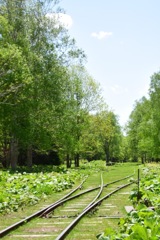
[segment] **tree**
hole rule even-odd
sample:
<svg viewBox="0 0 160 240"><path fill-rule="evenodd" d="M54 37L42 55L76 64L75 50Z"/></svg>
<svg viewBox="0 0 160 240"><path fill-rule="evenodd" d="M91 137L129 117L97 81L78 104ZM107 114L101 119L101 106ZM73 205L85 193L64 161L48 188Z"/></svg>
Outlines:
<svg viewBox="0 0 160 240"><path fill-rule="evenodd" d="M119 155L119 145L121 137L121 132L116 115L111 111L105 112L107 111L102 111L97 117L97 122L100 127L100 134L99 136L103 145L104 150L106 157L106 165L110 164L109 163L109 161L116 161Z"/></svg>
<svg viewBox="0 0 160 240"><path fill-rule="evenodd" d="M128 123L127 130L128 139L130 151L130 155L133 161L138 161L138 158L141 158L143 164L148 158L148 160L152 158L153 148L153 128L152 115L152 111L150 101L144 97L141 100L136 102L134 109L130 115L130 119Z"/></svg>
<svg viewBox="0 0 160 240"><path fill-rule="evenodd" d="M160 114L159 110L160 102L160 72L158 72L154 74L153 75L151 78L150 88L149 91L150 95L151 107L150 123L152 126L152 131L153 143L154 147L153 154L155 159L160 159Z"/></svg>
<svg viewBox="0 0 160 240"><path fill-rule="evenodd" d="M129 161L130 157L129 150L129 146L128 137L126 135L122 135L122 137L120 147L120 159L123 163L123 160L125 162Z"/></svg>
<svg viewBox="0 0 160 240"><path fill-rule="evenodd" d="M16 145L17 140L20 136L20 128L22 129L23 127L19 125L19 120L18 115L21 116L27 110L27 106L28 98L27 94L30 90L29 89L31 82L31 75L25 60L23 56L21 51L14 45L8 45L8 46L0 48L0 57L1 79L0 83L1 87L0 98L0 108L1 122L3 131L3 135L5 135L5 139L9 139L6 142L11 141L12 145L11 160L12 160L17 158L13 155L17 153ZM12 168L15 168L16 160L15 160L15 164L11 161ZM14 147L15 144L15 148Z"/></svg>
<svg viewBox="0 0 160 240"><path fill-rule="evenodd" d="M83 140L86 147L86 152L90 153L91 158L96 156L97 153L100 156L105 156L106 160L106 165L108 165L110 161L116 161L119 159L120 151L121 130L116 116L112 111L108 111L107 109L104 110L99 112L95 114L90 116L90 125L85 132ZM87 142L88 144L85 143Z"/></svg>
<svg viewBox="0 0 160 240"><path fill-rule="evenodd" d="M21 148L31 150L33 145L40 151L47 151L54 143L56 134L55 132L57 121L56 114L60 111L64 100L63 98L65 89L67 74L66 68L67 64L75 59L82 60L84 56L83 52L75 46L75 41L70 38L66 30L61 26L57 27L57 22L50 20L47 16L47 12L51 6L56 5L57 1L45 1L35 0L31 1L19 0L21 1L0 0L0 16L2 20L0 24L1 63L3 79L1 81L1 91L0 95L3 105L5 104L5 112L3 107L1 113L3 113L1 125L1 129L5 129L5 133L0 135L10 136L10 151L17 152L16 157L10 157L13 163L12 168L16 167L18 152L16 149ZM31 165L31 154L28 154L28 165ZM5 119L8 119L8 129L4 125ZM5 83L6 75L10 81ZM10 113L14 113L11 120ZM12 151L12 146L14 146Z"/></svg>
<svg viewBox="0 0 160 240"><path fill-rule="evenodd" d="M78 167L79 163L80 154L82 146L81 141L82 133L87 126L88 116L91 111L98 109L99 105L101 101L99 84L97 84L93 78L89 75L85 68L81 65L76 66L72 66L68 74L70 83L69 81L68 88L66 85L66 95L64 109L64 114L61 118L61 122L59 130L59 138L62 145L63 142L63 149L66 153L68 161L67 162L67 166L70 166L69 161L69 155L75 156L75 166Z"/></svg>

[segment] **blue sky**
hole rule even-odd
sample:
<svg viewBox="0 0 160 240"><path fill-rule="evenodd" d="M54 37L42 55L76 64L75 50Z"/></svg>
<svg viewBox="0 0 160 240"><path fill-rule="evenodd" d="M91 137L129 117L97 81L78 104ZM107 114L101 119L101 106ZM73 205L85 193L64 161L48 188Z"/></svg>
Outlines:
<svg viewBox="0 0 160 240"><path fill-rule="evenodd" d="M160 0L102 0L98 1L94 0L61 0L60 4L65 10L70 17L70 24L69 31L70 35L76 39L77 45L85 51L88 61L86 65L87 70L95 80L99 82L102 88L104 98L110 109L112 109L119 117L120 124L123 125L127 122L129 115L133 109L135 100L139 100L143 95L147 96L147 92L149 87L151 74L160 70L160 16L159 12L160 8Z"/></svg>

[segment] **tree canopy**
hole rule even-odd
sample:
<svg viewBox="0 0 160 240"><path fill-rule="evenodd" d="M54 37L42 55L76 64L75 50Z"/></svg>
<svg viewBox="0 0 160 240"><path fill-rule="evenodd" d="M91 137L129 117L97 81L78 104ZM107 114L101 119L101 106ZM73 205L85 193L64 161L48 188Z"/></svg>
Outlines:
<svg viewBox="0 0 160 240"><path fill-rule="evenodd" d="M160 101L160 73L158 72L151 77L151 81L149 91L149 98L143 97L138 101L136 101L134 108L130 116L127 127L127 137L129 146L130 158L134 161L138 161L139 158L141 158L143 164L146 161L159 161L160 157L160 115L159 111Z"/></svg>
<svg viewBox="0 0 160 240"><path fill-rule="evenodd" d="M99 135L94 131L93 138L101 144L104 152L104 141L113 142L117 141L115 135L119 132L115 115L111 112L106 112L106 116L102 112L97 115L93 115L102 107L103 103L100 86L87 71L85 67L86 57L84 51L77 47L75 39L70 38L68 31L59 19L60 14L65 14L64 10L59 5L59 1L53 0L41 1L43 0L0 0L0 118L0 139L1 151L0 153L3 165L8 166L11 164L12 169L15 169L19 158L23 158L23 164L32 165L32 156L34 151L47 154L51 151L57 151L63 162L65 157L75 159L75 165L79 167L79 157L86 151L82 140L88 131L87 127L92 128L91 124L99 120ZM103 138L107 140L100 140L103 130Z"/></svg>

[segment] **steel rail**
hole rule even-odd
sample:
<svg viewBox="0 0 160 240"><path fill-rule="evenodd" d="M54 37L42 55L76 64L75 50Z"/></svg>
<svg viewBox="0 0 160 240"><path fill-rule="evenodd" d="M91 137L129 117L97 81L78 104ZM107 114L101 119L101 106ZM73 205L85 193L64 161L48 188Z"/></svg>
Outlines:
<svg viewBox="0 0 160 240"><path fill-rule="evenodd" d="M87 208L86 208L71 222L61 233L55 240L63 240L75 226L83 216L91 210L98 205L104 200L108 198L115 193L120 190L134 183L135 182L132 182L128 183L119 187L113 191L109 193L103 197L99 200L97 201Z"/></svg>
<svg viewBox="0 0 160 240"><path fill-rule="evenodd" d="M48 206L25 218L20 221L15 223L16 224L11 225L8 227L0 231L0 237L2 237L6 235L11 231L17 228L27 222L31 221L33 218L38 217L43 217L45 216L57 207L64 203L65 202L71 200L80 196L86 193L96 190L100 188L100 186L90 189L87 190L83 192L73 196L69 197L72 194L81 187L86 180L86 178L85 178L80 185L73 190L69 193L60 199ZM107 187L107 186L112 184L126 179L134 175L135 174L133 174L125 177L111 182L104 185L103 186L103 187Z"/></svg>
<svg viewBox="0 0 160 240"><path fill-rule="evenodd" d="M63 202L63 200L68 199L69 195L70 196L79 189L81 189L81 188L83 184L86 180L88 177L88 175L82 182L79 186L74 189L66 195L60 199L50 205L46 208L44 210L40 216L41 217L43 217L48 209L50 209L55 206L57 206L57 204Z"/></svg>
<svg viewBox="0 0 160 240"><path fill-rule="evenodd" d="M94 188L92 188L80 193L70 197L58 202L59 203L54 204L50 207L45 210L47 211L41 212L43 213L39 216L41 217L45 217L49 214L50 214L52 210L53 210L57 207L61 205L67 201L72 200L75 198L76 198L83 195L84 194L88 193L92 191L94 191L100 188L100 186ZM117 182L124 180L134 175L134 174L130 175L129 175L123 178L110 182L102 186L105 187L106 187Z"/></svg>
<svg viewBox="0 0 160 240"><path fill-rule="evenodd" d="M97 195L93 200L93 201L89 203L83 211L89 207L99 198L102 193L104 187L103 182L103 178L101 173L101 183L100 190Z"/></svg>
<svg viewBox="0 0 160 240"><path fill-rule="evenodd" d="M100 186L90 189L89 189L85 191L70 197L58 202L58 203L53 204L53 205L40 215L40 217L45 217L50 213L57 207L61 205L67 201L73 200L73 199L83 195L84 194L85 194L92 191L96 190L100 188L104 186L101 184L101 187ZM101 176L101 180L102 182L102 178Z"/></svg>
<svg viewBox="0 0 160 240"><path fill-rule="evenodd" d="M0 237L3 237L4 236L14 229L33 219L34 217L38 217L39 216L49 208L56 204L58 204L58 203L63 201L63 200L68 198L69 196L75 192L80 188L81 188L81 187L86 180L88 178L86 177L77 187L67 194L58 200L54 203L51 204L43 209L42 209L31 215L18 222L14 223L16 224L11 225L3 230L1 231L0 232Z"/></svg>

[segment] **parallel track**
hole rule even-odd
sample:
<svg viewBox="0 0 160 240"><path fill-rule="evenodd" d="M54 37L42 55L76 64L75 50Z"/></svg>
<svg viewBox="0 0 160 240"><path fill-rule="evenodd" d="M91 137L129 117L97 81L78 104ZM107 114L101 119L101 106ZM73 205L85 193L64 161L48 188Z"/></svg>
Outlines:
<svg viewBox="0 0 160 240"><path fill-rule="evenodd" d="M62 232L56 239L57 240L63 240L76 225L81 218L94 208L100 204L101 204L102 201L108 198L115 193L126 187L127 187L132 184L132 182L127 184L126 184L119 187L113 191L108 194L105 195L105 196L91 204L90 204L75 218Z"/></svg>
<svg viewBox="0 0 160 240"><path fill-rule="evenodd" d="M51 204L45 208L41 210L36 212L33 214L29 216L24 218L24 219L20 221L15 223L16 224L11 225L5 229L1 231L0 232L0 238L6 235L13 230L26 223L32 220L33 218L41 216L47 209L49 209L55 205L61 202L65 199L66 199L79 189L81 188L83 184L86 180L86 178L85 178L80 185L79 185L74 189L66 195L61 198L55 202Z"/></svg>
<svg viewBox="0 0 160 240"><path fill-rule="evenodd" d="M47 218L51 212L59 206L62 205L67 202L80 197L80 196L85 195L92 192L97 190L100 189L100 190L94 199L90 201L87 205L81 212L62 232L56 239L57 240L64 239L82 217L98 205L104 200L112 195L116 192L128 186L133 183L130 183L120 186L113 191L107 194L101 198L102 199L97 200L100 196L102 192L103 188L107 187L112 184L116 183L131 177L132 175L111 182L106 184L103 184L103 180L101 175L101 186L89 189L81 193L74 195L72 194L75 193L81 187L86 179L76 188L62 198L45 208L35 213L16 223L8 227L0 232L0 237L2 237L6 235L12 231L20 226L25 224L30 221L34 218L39 217Z"/></svg>

